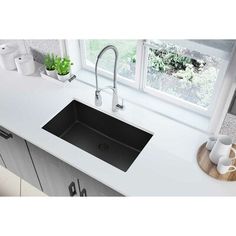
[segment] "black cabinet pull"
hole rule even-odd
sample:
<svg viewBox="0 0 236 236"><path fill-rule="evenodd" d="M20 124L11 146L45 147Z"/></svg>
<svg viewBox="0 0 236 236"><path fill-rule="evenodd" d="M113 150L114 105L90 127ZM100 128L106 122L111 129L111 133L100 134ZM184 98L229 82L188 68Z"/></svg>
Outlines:
<svg viewBox="0 0 236 236"><path fill-rule="evenodd" d="M76 190L75 183L72 181L69 186L68 188L69 190L70 196L75 196L76 194Z"/></svg>
<svg viewBox="0 0 236 236"><path fill-rule="evenodd" d="M5 139L13 138L13 135L10 133L8 133L0 129L0 136Z"/></svg>
<svg viewBox="0 0 236 236"><path fill-rule="evenodd" d="M79 190L79 195L82 197L87 197L87 192L85 188L84 187L81 191L81 188L80 183L78 178L77 181L77 182Z"/></svg>

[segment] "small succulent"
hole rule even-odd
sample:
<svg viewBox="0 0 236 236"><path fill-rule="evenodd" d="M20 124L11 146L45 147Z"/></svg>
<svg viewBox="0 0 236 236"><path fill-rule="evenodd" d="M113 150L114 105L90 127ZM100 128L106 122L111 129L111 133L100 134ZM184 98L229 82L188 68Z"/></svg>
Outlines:
<svg viewBox="0 0 236 236"><path fill-rule="evenodd" d="M58 57L56 57L55 60L55 68L58 74L61 75L66 75L70 72L71 66L72 64L73 66L73 64L69 58L67 57L62 57L64 58Z"/></svg>
<svg viewBox="0 0 236 236"><path fill-rule="evenodd" d="M53 53L51 54L48 53L45 57L44 60L44 64L47 70L51 70L49 71L55 70L55 57Z"/></svg>

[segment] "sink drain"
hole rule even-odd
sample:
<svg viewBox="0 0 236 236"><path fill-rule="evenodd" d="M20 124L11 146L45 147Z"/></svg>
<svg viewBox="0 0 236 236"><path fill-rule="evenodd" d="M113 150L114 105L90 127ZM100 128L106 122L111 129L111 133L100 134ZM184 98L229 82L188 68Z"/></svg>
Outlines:
<svg viewBox="0 0 236 236"><path fill-rule="evenodd" d="M98 144L98 149L102 151L107 151L109 149L109 145L106 143L102 143Z"/></svg>

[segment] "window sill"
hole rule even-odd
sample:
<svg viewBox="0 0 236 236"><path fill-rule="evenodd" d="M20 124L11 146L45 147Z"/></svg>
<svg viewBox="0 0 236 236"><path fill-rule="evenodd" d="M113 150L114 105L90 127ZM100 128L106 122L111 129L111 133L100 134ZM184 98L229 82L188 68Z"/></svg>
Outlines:
<svg viewBox="0 0 236 236"><path fill-rule="evenodd" d="M183 124L206 133L207 133L209 126L210 122L209 118L175 105L162 100L145 93L126 86L118 82L118 91L119 97L123 98L123 99L159 114ZM95 78L94 73L86 70L80 70L77 75L78 80L89 85L90 86L95 87ZM112 84L111 80L101 76L99 76L99 87L102 88ZM111 91L103 91L109 93Z"/></svg>

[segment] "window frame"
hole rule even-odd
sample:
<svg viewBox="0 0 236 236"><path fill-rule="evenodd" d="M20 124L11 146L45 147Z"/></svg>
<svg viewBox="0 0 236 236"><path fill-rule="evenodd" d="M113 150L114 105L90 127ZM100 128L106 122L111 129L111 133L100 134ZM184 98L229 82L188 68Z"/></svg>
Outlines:
<svg viewBox="0 0 236 236"><path fill-rule="evenodd" d="M228 61L225 60L227 54L223 51L212 47L199 44L195 42L189 42L189 40L166 40L167 41L180 46L185 47L196 50L197 45L200 45L200 50L198 50L200 53L209 54L209 52L213 52L213 56L219 57L222 59L222 63L214 86L214 92L209 107L205 108L193 103L187 101L170 94L161 91L157 89L146 86L147 78L148 52L149 48L155 48L155 46L151 45L149 40L143 40L143 58L142 79L141 77L142 83L142 91L163 100L179 106L197 113L210 118L213 113L217 100L217 96L220 92L220 88L223 86L224 78L227 69L233 54L233 49L228 58Z"/></svg>
<svg viewBox="0 0 236 236"><path fill-rule="evenodd" d="M146 86L147 77L148 51L149 47L154 47L151 45L149 40L137 40L135 79L131 80L119 75L117 77L118 82L130 87L134 88L140 91L153 96L167 102L197 113L207 117L211 117L212 116L217 102L219 98L220 90L224 83L224 79L225 73L229 65L236 47L235 44L231 53L228 53L222 50L213 47L200 44L193 41L187 40L165 40L174 44L196 50L196 47L199 46L198 50L200 53L209 54L221 58L223 62L220 67L218 76L216 80L214 91L209 107L205 108L193 103L189 102L185 100L161 91L157 89ZM80 57L81 63L81 68L89 71L94 72L94 66L87 64L86 59L86 53L85 40L79 40ZM111 79L113 76L112 72L109 72L98 67L98 75ZM228 60L226 60L226 55Z"/></svg>

